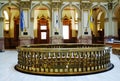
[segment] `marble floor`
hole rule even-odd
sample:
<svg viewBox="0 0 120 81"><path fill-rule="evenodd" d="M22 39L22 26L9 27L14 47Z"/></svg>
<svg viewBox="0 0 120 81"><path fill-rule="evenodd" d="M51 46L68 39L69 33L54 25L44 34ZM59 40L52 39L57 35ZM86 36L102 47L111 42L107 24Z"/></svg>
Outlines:
<svg viewBox="0 0 120 81"><path fill-rule="evenodd" d="M101 73L88 75L79 76L81 75L75 76L46 76L36 75L26 74L19 72L14 69L14 67L17 63L17 54L18 54L16 50L5 50L5 52L0 52L0 81L120 81L120 60L116 55L112 54L111 55L111 62L114 64L114 68L112 70Z"/></svg>

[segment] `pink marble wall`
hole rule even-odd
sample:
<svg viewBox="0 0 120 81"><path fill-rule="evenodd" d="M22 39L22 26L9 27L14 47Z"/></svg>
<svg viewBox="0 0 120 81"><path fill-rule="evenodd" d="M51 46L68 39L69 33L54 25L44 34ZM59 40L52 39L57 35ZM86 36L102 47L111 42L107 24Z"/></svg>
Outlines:
<svg viewBox="0 0 120 81"><path fill-rule="evenodd" d="M78 38L78 43L83 43L88 44L92 44L92 36L82 36Z"/></svg>
<svg viewBox="0 0 120 81"><path fill-rule="evenodd" d="M56 44L59 43L63 43L63 40L61 36L54 36L49 39L51 39L50 43Z"/></svg>
<svg viewBox="0 0 120 81"><path fill-rule="evenodd" d="M20 37L20 46L25 45L33 44L32 43L32 39L29 37Z"/></svg>

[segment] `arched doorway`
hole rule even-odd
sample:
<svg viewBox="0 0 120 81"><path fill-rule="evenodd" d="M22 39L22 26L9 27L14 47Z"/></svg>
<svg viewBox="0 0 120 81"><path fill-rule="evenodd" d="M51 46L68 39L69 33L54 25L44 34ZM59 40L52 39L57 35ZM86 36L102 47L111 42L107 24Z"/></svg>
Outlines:
<svg viewBox="0 0 120 81"><path fill-rule="evenodd" d="M72 39L72 35L71 31L72 33L71 23L71 19L70 19L65 15L63 19L63 35L64 43L68 43L72 41L69 41Z"/></svg>
<svg viewBox="0 0 120 81"><path fill-rule="evenodd" d="M78 28L78 13L76 7L72 5L69 5L65 7L62 12L62 27L63 31L62 29L63 39L64 43L76 43L77 42Z"/></svg>
<svg viewBox="0 0 120 81"><path fill-rule="evenodd" d="M49 43L49 39L50 35L49 37L50 33L49 35L50 31L50 13L48 7L47 7L44 5L41 5L34 7L33 11L34 11L33 15L34 13L34 35L35 39L34 37L34 43L40 44L39 43L41 44L44 43L44 44L47 43Z"/></svg>
<svg viewBox="0 0 120 81"><path fill-rule="evenodd" d="M6 5L3 9L4 23L4 43L5 49L15 49L19 44L19 10L16 6L12 5Z"/></svg>
<svg viewBox="0 0 120 81"><path fill-rule="evenodd" d="M38 23L37 34L38 38L37 36L37 42L40 43L49 43L49 24L47 19L43 14L39 19L38 17Z"/></svg>
<svg viewBox="0 0 120 81"><path fill-rule="evenodd" d="M105 14L104 10L100 7L97 7L93 8L93 18L94 26L92 32L92 43L95 43L104 44L104 26Z"/></svg>

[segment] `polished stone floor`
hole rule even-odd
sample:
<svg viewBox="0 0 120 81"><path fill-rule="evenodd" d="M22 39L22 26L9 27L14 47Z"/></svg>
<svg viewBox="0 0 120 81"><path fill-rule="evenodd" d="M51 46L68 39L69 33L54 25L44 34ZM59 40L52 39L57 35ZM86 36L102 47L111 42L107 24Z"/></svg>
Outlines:
<svg viewBox="0 0 120 81"><path fill-rule="evenodd" d="M0 81L120 81L120 60L116 55L112 54L111 55L111 61L114 65L114 68L113 69L102 73L87 75L79 76L81 75L75 76L48 76L36 75L26 74L19 72L14 69L14 67L17 63L17 54L18 54L16 50L5 50L5 52L0 52Z"/></svg>

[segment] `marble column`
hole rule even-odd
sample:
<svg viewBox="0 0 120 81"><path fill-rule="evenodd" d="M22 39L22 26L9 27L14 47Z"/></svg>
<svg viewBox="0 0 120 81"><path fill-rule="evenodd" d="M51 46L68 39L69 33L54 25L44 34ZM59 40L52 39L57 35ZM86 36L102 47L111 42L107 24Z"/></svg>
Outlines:
<svg viewBox="0 0 120 81"><path fill-rule="evenodd" d="M82 29L82 24L80 16L78 19L78 31L77 42L80 43L81 41L80 42L80 38L82 35L82 31L81 33Z"/></svg>
<svg viewBox="0 0 120 81"><path fill-rule="evenodd" d="M92 43L92 39L91 30L88 23L88 18L90 10L91 4L92 3L87 2L89 3L82 3L82 15L81 13L82 17L81 15L82 22L81 20L82 26L81 24L82 28L79 29L82 33L77 33L80 34L82 35L79 35L78 39L78 43L92 44L90 43ZM81 29L82 30L80 30L80 29Z"/></svg>
<svg viewBox="0 0 120 81"><path fill-rule="evenodd" d="M105 33L104 42L106 43L110 42L111 39L116 39L118 36L118 32L117 19L114 17L112 17L112 12L113 11L109 10L110 11L109 16L109 18L106 18L105 21Z"/></svg>
<svg viewBox="0 0 120 81"><path fill-rule="evenodd" d="M34 17L31 17L30 20L30 26L29 28L31 40L32 45L34 42Z"/></svg>
<svg viewBox="0 0 120 81"><path fill-rule="evenodd" d="M21 32L19 37L20 43L20 45L27 45L32 43L33 31L33 27L29 27L31 26L30 19L30 8L31 2L29 1L21 1L20 3L20 7L23 11L24 19L24 30L23 31L19 31Z"/></svg>
<svg viewBox="0 0 120 81"><path fill-rule="evenodd" d="M104 32L104 43L107 43L108 39L110 35L109 30L109 19L107 18L105 18L104 23L105 23Z"/></svg>
<svg viewBox="0 0 120 81"><path fill-rule="evenodd" d="M115 39L118 38L118 29L117 18L116 17L112 17L112 30L111 28L112 32L112 35Z"/></svg>
<svg viewBox="0 0 120 81"><path fill-rule="evenodd" d="M58 7L62 6L60 4L62 3L58 2L53 2L52 5L52 14L53 12L52 17L52 21L53 19L52 23L52 27L51 30L52 28L51 42L52 43L62 43L63 41L61 33L60 22L61 22L60 18L61 20L60 15L60 8Z"/></svg>
<svg viewBox="0 0 120 81"><path fill-rule="evenodd" d="M4 32L3 34L4 30L4 18L2 17L0 17L0 52L3 51L4 51Z"/></svg>

